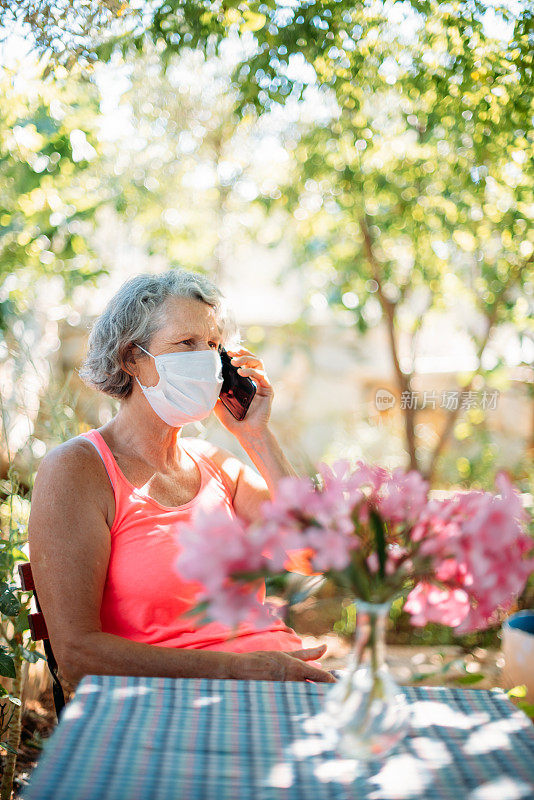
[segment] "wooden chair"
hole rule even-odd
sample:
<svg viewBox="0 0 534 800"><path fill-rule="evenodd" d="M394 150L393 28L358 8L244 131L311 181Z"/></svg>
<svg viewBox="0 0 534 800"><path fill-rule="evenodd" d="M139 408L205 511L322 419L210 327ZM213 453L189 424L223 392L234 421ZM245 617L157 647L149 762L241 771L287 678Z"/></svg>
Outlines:
<svg viewBox="0 0 534 800"><path fill-rule="evenodd" d="M53 698L57 717L59 721L60 713L65 706L65 698L63 689L58 676L58 666L52 650L44 617L40 607L34 582L30 562L18 563L18 568L22 589L26 591L32 591L35 601L37 613L28 613L29 627L32 640L37 641L42 640L45 652L48 667L52 677Z"/></svg>

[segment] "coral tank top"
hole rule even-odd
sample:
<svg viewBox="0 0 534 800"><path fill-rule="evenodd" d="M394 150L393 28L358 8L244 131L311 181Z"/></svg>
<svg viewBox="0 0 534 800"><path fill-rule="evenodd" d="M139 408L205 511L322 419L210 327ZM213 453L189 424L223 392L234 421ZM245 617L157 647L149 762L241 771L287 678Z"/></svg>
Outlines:
<svg viewBox="0 0 534 800"><path fill-rule="evenodd" d="M119 468L111 451L98 431L91 430L81 435L93 444L101 457L113 488L116 510L111 532L111 549L100 614L103 631L136 641L159 646L241 652L263 650L296 650L304 646L296 633L281 620L274 618L267 629L258 631L246 622L242 622L232 637L230 628L216 621L195 627L197 617L184 617L184 613L194 607L196 594L201 586L197 581L185 581L172 567L179 552L179 528L191 521L193 510L200 507L205 511L222 509L232 518L236 517L231 496L220 469L202 450L193 437L180 438L180 443L200 469L201 485L198 494L186 504L176 507L166 507L129 482ZM259 604L265 600L265 582L257 594ZM320 661L309 661L313 666L321 667Z"/></svg>

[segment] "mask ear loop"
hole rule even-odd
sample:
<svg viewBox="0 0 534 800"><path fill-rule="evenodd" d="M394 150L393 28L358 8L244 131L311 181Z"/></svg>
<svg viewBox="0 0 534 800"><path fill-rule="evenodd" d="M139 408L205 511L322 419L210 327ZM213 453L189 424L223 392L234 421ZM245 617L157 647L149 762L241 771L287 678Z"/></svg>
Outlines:
<svg viewBox="0 0 534 800"><path fill-rule="evenodd" d="M140 345L134 342L132 343L134 344L138 347L144 352L148 355L155 359L155 357ZM137 376L134 376L138 384L144 393L144 390L149 387L144 387L140 382Z"/></svg>
<svg viewBox="0 0 534 800"><path fill-rule="evenodd" d="M138 347L144 352L148 355L154 358L155 360L155 357L150 353L146 350L140 345L134 342L132 343L134 344Z"/></svg>

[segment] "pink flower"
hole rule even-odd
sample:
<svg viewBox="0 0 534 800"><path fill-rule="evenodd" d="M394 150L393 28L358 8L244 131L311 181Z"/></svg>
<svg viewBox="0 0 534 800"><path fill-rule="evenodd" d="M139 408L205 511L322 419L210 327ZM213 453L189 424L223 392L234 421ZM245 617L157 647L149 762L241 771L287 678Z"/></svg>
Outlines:
<svg viewBox="0 0 534 800"><path fill-rule="evenodd" d="M528 521L528 515L522 503L519 493L515 490L511 481L507 473L501 470L496 474L495 483L501 494L502 499L507 505L510 514L520 521Z"/></svg>
<svg viewBox="0 0 534 800"><path fill-rule="evenodd" d="M346 535L334 529L313 527L309 526L304 533L307 545L315 550L311 559L314 569L323 572L329 570L343 571L349 564L351 559L351 550L359 546L358 540L353 536Z"/></svg>
<svg viewBox="0 0 534 800"><path fill-rule="evenodd" d="M293 525L302 514L315 494L315 488L312 481L308 478L300 478L292 476L285 476L279 480L276 489L275 499L263 501L260 506L261 521L271 521L275 523L286 525Z"/></svg>
<svg viewBox="0 0 534 800"><path fill-rule="evenodd" d="M406 565L411 568L411 563L406 559L400 568L399 563L406 554L405 550L394 543L393 545L388 546L386 555L385 572L386 576L393 576L399 569L404 568L406 571ZM374 551L367 557L366 562L371 573L376 574L379 569L379 562L377 553Z"/></svg>
<svg viewBox="0 0 534 800"><path fill-rule="evenodd" d="M404 607L406 611L412 615L411 623L417 626L423 626L430 622L439 623L453 627L458 626L465 618L470 611L469 600L466 592L460 589L441 589L429 583L420 582L409 594Z"/></svg>
<svg viewBox="0 0 534 800"><path fill-rule="evenodd" d="M272 624L276 617L275 609L272 604L262 605L257 598L257 587L245 586L232 582L221 588L216 596L209 596L210 601L207 612L211 620L233 628L245 622L257 630L264 629ZM202 595L208 599L207 594Z"/></svg>
<svg viewBox="0 0 534 800"><path fill-rule="evenodd" d="M360 525L364 526L369 523L371 507L367 500L366 500L358 506L356 513L356 517Z"/></svg>
<svg viewBox="0 0 534 800"><path fill-rule="evenodd" d="M211 620L233 627L245 621L255 628L260 629L270 625L276 616L274 607L270 604L263 606L260 596L263 587L258 590L260 579L242 584L232 578L232 573L242 571L254 571L264 568L265 562L262 550L265 540L260 531L250 529L237 517L228 516L227 512L219 511L211 512L197 511L190 525L181 529L177 537L181 550L175 562L176 569L188 580L197 581L200 585L196 597L197 602L208 600L206 612Z"/></svg>
<svg viewBox="0 0 534 800"><path fill-rule="evenodd" d="M407 554L407 550L395 543L392 544L387 547L387 555L385 567L385 573L390 576L396 573L400 569L404 571L411 569L412 565L410 560L406 558Z"/></svg>
<svg viewBox="0 0 534 800"><path fill-rule="evenodd" d="M325 486L337 485L344 486L351 474L350 469L351 465L349 460L345 459L339 459L331 467L324 462L320 462L318 465L318 473L322 478Z"/></svg>
<svg viewBox="0 0 534 800"><path fill-rule="evenodd" d="M428 482L421 477L420 473L414 470L406 473L397 468L391 478L382 483L380 495L377 502L378 509L383 518L394 523L413 524L418 520L428 501Z"/></svg>
<svg viewBox="0 0 534 800"><path fill-rule="evenodd" d="M379 562L377 552L373 552L367 557L366 562L369 570L372 574L376 574L379 569Z"/></svg>
<svg viewBox="0 0 534 800"><path fill-rule="evenodd" d="M348 480L349 485L354 488L358 488L367 486L371 488L373 495L378 493L384 482L390 478L390 474L387 470L376 465L366 464L360 460L357 463L356 468Z"/></svg>
<svg viewBox="0 0 534 800"><path fill-rule="evenodd" d="M271 521L264 523L258 523L256 527L251 530L251 538L261 552L262 556L266 559L265 565L273 572L279 572L285 569L289 552L298 551L306 547L306 543L300 530L296 527L284 527Z"/></svg>
<svg viewBox="0 0 534 800"><path fill-rule="evenodd" d="M275 499L262 503L257 521L248 526L229 512L197 513L189 527L181 530L178 540L182 550L176 561L176 568L188 579L199 583L200 598L209 600L209 617L230 624L248 620L264 626L274 615L256 594L259 581L240 579L238 573L277 572L289 570L309 575L342 573L351 564L353 550L365 546L363 567L355 563L353 568L366 570L373 591L379 585L381 593L397 590L407 576L416 583L405 604L415 626L437 621L463 632L492 625L499 609L509 608L534 570L534 543L521 527L527 516L507 474L499 473L495 481L500 495L477 491L457 494L444 501L428 500L428 484L417 472L389 471L360 461L353 470L346 459L330 465L319 464L318 486L310 478L285 477L278 482ZM379 562L376 547L385 545L385 575L379 576ZM377 516L382 529L376 528ZM339 583L345 585L346 574Z"/></svg>
<svg viewBox="0 0 534 800"><path fill-rule="evenodd" d="M330 528L338 531L343 534L352 534L354 530L354 525L351 518L353 503L349 501L342 488L337 485L332 485L327 487L322 491L316 491L312 497L310 497L305 511L306 516L311 520L325 528Z"/></svg>
<svg viewBox="0 0 534 800"><path fill-rule="evenodd" d="M350 497L346 487L346 476L349 464L343 461L337 461L332 468L324 464L320 464L322 483L322 488L315 487L311 481L288 476L279 482L275 499L261 504L261 518L258 524L258 535L264 542L263 554L269 558L269 568L280 570L287 567L289 551L294 555L298 550L310 549L310 557L315 550L313 557L313 568L323 571L337 565L336 569L341 569L349 563L348 551L360 543L354 535L354 526L351 517L354 502Z"/></svg>
<svg viewBox="0 0 534 800"><path fill-rule="evenodd" d="M450 613L450 598L432 607L432 620L452 625L451 618L458 619L453 626L464 632L486 627L494 621L497 609L509 608L514 599L522 590L534 567L534 558L530 557L534 544L521 528L525 513L518 497L505 474L498 478L501 496L477 491L456 495L444 501L431 501L421 513L419 522L412 531L412 542L420 542L418 555L430 559L434 566L435 579L452 598L454 590L463 592L469 601L460 620ZM428 617L429 602L426 602L422 611L411 602L404 607L419 620ZM454 609L460 613L460 607L457 603ZM439 620L440 608L444 615Z"/></svg>
<svg viewBox="0 0 534 800"><path fill-rule="evenodd" d="M238 517L233 518L223 511L208 512L200 511L195 514L190 525L181 529L176 539L181 549L174 566L186 580L196 581L202 584L206 592L215 594L221 589L230 573L236 571L250 571L260 569L263 565L263 558L260 551L249 536L245 525Z"/></svg>

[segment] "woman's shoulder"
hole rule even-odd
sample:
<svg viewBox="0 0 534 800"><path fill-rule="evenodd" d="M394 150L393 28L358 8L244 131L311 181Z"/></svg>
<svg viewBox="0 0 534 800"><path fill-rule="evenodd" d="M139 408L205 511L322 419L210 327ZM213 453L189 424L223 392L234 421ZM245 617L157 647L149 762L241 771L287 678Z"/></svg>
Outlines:
<svg viewBox="0 0 534 800"><path fill-rule="evenodd" d="M189 446L196 451L212 459L218 463L230 460L241 463L237 457L228 450L199 437L183 437L183 441L187 449Z"/></svg>
<svg viewBox="0 0 534 800"><path fill-rule="evenodd" d="M42 472L63 474L71 479L75 479L79 476L90 480L101 460L95 448L87 438L78 435L52 448L44 457L39 466L38 472L42 474Z"/></svg>
<svg viewBox="0 0 534 800"><path fill-rule="evenodd" d="M218 469L224 473L225 481L231 488L234 492L243 462L228 450L198 437L184 437L184 443L187 449L189 446L195 452L203 456L215 464Z"/></svg>
<svg viewBox="0 0 534 800"><path fill-rule="evenodd" d="M215 455L218 449L217 447L208 441L199 437L190 436L188 437L183 437L181 438L187 450L189 448L193 449L197 452L210 456Z"/></svg>
<svg viewBox="0 0 534 800"><path fill-rule="evenodd" d="M78 535L93 534L99 524L103 521L111 528L115 513L113 489L109 480L102 462L96 450L86 438L77 436L60 444L49 451L42 460L37 471L32 493L31 516L33 523L35 542L35 526L44 530L49 529L59 536L73 537L73 523Z"/></svg>
<svg viewBox="0 0 534 800"><path fill-rule="evenodd" d="M225 462L225 457L231 455L228 452L206 440L198 437L183 437L183 444L186 450L192 451L195 455L199 455L211 462L220 467Z"/></svg>

